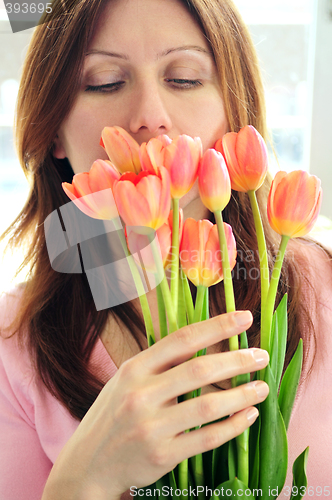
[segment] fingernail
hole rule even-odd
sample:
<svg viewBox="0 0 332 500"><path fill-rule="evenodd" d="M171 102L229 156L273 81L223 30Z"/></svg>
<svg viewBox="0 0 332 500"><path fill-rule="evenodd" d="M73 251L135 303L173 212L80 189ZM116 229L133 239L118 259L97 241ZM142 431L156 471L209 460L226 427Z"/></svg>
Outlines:
<svg viewBox="0 0 332 500"><path fill-rule="evenodd" d="M245 326L252 322L252 315L250 311L238 311L236 312L235 312L234 316L236 323L240 326Z"/></svg>
<svg viewBox="0 0 332 500"><path fill-rule="evenodd" d="M251 383L255 390L260 400L264 400L267 396L269 392L269 388L267 384L265 382L261 381L256 381Z"/></svg>
<svg viewBox="0 0 332 500"><path fill-rule="evenodd" d="M253 356L255 360L257 367L266 367L269 361L269 355L267 351L261 349L253 348L252 350Z"/></svg>
<svg viewBox="0 0 332 500"><path fill-rule="evenodd" d="M257 409L258 408L251 407L253 408L248 409L246 414L247 420L251 423L253 423L256 419L257 418L259 413Z"/></svg>

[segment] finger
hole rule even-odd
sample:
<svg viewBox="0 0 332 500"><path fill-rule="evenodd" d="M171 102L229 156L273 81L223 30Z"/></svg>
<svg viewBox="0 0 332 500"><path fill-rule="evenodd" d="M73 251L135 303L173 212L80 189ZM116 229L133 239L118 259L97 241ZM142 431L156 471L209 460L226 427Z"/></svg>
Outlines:
<svg viewBox="0 0 332 500"><path fill-rule="evenodd" d="M191 359L181 364L176 366L165 372L157 375L155 380L158 384L158 392L155 402L162 403L199 388L231 378L238 375L253 372L265 368L270 360L267 351L261 349L253 348L208 355Z"/></svg>
<svg viewBox="0 0 332 500"><path fill-rule="evenodd" d="M251 407L235 414L221 422L205 426L200 429L178 435L172 443L173 449L176 459L180 462L190 457L216 448L228 441L243 433L248 427L254 423L258 415L258 409Z"/></svg>
<svg viewBox="0 0 332 500"><path fill-rule="evenodd" d="M229 390L210 393L166 408L164 415L169 430L174 435L207 423L212 422L224 417L240 411L251 406L258 404L265 400L269 392L269 387L264 381L254 381Z"/></svg>
<svg viewBox="0 0 332 500"><path fill-rule="evenodd" d="M250 326L252 322L252 315L250 311L236 311L236 312L220 315L205 321L186 326L174 332L138 355L140 363L144 361L144 368L155 373L161 372L185 361L192 357L196 352L223 340L239 334Z"/></svg>

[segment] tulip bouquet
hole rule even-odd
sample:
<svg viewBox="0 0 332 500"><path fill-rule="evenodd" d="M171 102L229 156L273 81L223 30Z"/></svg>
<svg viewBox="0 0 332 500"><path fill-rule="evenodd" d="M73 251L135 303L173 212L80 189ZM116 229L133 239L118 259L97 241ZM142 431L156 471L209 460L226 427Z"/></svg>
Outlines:
<svg viewBox="0 0 332 500"><path fill-rule="evenodd" d="M189 487L195 488L199 498L207 498L206 491L210 491L209 498L218 499L222 497L221 490L230 490L233 497L244 496L248 498L276 498L284 485L287 469L287 429L300 377L302 365L302 340L285 372L284 367L287 336L287 296L283 297L275 311L276 294L283 260L288 239L308 234L318 216L322 193L319 180L303 171L278 172L272 184L268 200L267 213L270 225L282 238L271 276L269 271L266 243L255 191L264 183L268 167L266 146L260 134L251 126L246 126L237 133L228 133L203 154L201 140L183 135L172 140L165 134L140 145L120 127L106 127L102 133L101 144L105 149L111 161L96 160L88 173L75 174L72 184L64 183L63 188L71 200L90 217L113 220L135 281L145 323L149 347L156 339L148 303L141 280L140 267L155 274L161 338L183 326L209 318L209 287L223 280L227 313L236 310L231 271L236 263L236 243L231 227L223 221L222 212L230 200L231 189L247 193L251 203L256 231L260 263L261 299L261 347L269 352L270 360L268 367L255 374L254 378L267 381L270 389L269 396L260 406L259 416L255 423L240 436L216 449L182 462L172 471L155 484L156 498L163 498L163 486L171 487L179 492L176 496L187 498ZM197 178L202 202L214 215L216 225L207 220L184 219L178 202L193 186ZM306 486L305 468L308 454L307 448L294 462L292 498L300 498L300 486ZM248 347L247 336L244 331L240 336L229 339L230 351ZM250 381L250 373L231 379L233 387ZM182 396L181 400L200 397L200 390ZM188 280L198 288L194 302ZM150 499L152 486L144 492ZM125 225L125 231L119 222L118 213ZM203 349L196 356L206 355Z"/></svg>

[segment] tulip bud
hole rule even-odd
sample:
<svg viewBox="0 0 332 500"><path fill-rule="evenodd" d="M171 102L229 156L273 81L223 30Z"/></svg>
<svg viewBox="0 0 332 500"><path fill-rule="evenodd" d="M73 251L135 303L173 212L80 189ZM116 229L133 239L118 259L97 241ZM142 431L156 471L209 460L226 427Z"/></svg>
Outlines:
<svg viewBox="0 0 332 500"><path fill-rule="evenodd" d="M200 196L203 203L211 212L222 211L229 202L231 195L231 186L229 174L222 154L213 149L208 149L203 156L200 163L198 177L198 181Z"/></svg>

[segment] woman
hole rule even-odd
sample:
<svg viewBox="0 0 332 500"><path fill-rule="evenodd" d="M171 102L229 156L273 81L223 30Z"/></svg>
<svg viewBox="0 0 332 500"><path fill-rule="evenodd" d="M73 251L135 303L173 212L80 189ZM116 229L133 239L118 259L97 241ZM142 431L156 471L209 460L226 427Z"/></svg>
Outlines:
<svg viewBox="0 0 332 500"><path fill-rule="evenodd" d="M54 7L53 19L37 28L28 51L20 89L17 118L17 144L22 165L32 180L31 194L14 230L15 244L30 236L30 249L27 260L33 268L27 284L2 299L2 331L1 350L1 426L2 430L0 496L9 499L110 499L131 498L127 489L151 484L185 458L213 448L244 431L258 416L253 406L266 398L269 389L263 381L231 389L227 381L237 374L256 371L267 365L268 353L256 348L233 353L224 352L226 339L250 327L253 318L248 311L224 314L222 286L213 287L212 318L208 322L179 330L147 350L141 317L134 302L96 312L85 275L56 273L51 269L42 225L49 214L69 201L61 190L61 181L71 182L73 173L89 170L94 159L107 157L98 144L103 126L120 125L140 143L165 132L172 138L182 133L201 137L205 150L226 132L251 123L266 137L263 93L254 51L247 32L229 0L193 1L165 0L88 0L67 6L65 15ZM316 367L321 355L327 325L331 320L327 306L330 288L318 287L332 271L324 251L304 243L293 243L286 261L280 296L288 289L290 298L288 361L301 335L305 339L307 369L311 367L314 324L317 335ZM238 309L258 311L259 289L257 281L247 280L241 269L258 266L244 257L248 251L256 248L250 209L245 197L235 194L224 217L232 224L243 259L238 262L235 285ZM318 381L311 377L300 402L301 414L294 414L290 454L292 459L306 447L309 432L316 437L312 424L302 412L311 390L317 393ZM195 186L183 200L184 217L206 217ZM329 478L317 450L309 478L318 486L328 486ZM176 405L176 397L203 385L202 398ZM250 332L250 346L258 346L259 322L256 316ZM186 435L182 431L232 414L221 423L212 424ZM319 317L307 302L314 297L315 288L322 305ZM275 252L275 238L266 226L271 261ZM194 352L207 346L209 355L199 360L190 360ZM326 368L319 380L325 395L330 388ZM259 192L261 203L266 203L267 183ZM331 427L331 414L325 415L324 432ZM317 271L308 264L315 257ZM154 297L152 291L149 298L153 312ZM299 288L311 280L313 286ZM326 446L326 435L318 446ZM320 484L323 473L327 484Z"/></svg>

